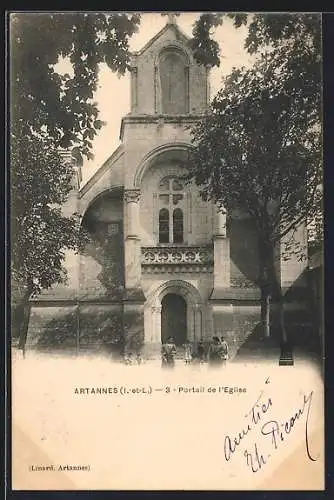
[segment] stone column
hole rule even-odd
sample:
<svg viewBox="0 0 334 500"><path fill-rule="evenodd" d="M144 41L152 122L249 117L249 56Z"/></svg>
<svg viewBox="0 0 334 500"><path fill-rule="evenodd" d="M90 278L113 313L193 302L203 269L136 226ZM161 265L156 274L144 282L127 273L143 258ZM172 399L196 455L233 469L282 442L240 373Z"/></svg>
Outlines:
<svg viewBox="0 0 334 500"><path fill-rule="evenodd" d="M141 274L140 245L139 203L140 191L136 189L130 189L124 191L125 231L124 249L125 271L125 293L123 303L124 346L125 352L141 352L144 346L145 341L144 336L144 307L145 297L142 291L140 281Z"/></svg>
<svg viewBox="0 0 334 500"><path fill-rule="evenodd" d="M140 234L139 219L139 205L140 191L136 189L131 189L129 190L125 190L124 196L125 202L125 240L124 256L125 260L125 286L127 290L140 288L141 265L140 258L140 239L139 232Z"/></svg>
<svg viewBox="0 0 334 500"><path fill-rule="evenodd" d="M80 166L76 166L71 154L69 151L60 153L66 163L70 163L75 167L71 181L71 189L64 204L61 207L61 212L64 217L70 217L75 213L80 212L80 203L79 194L80 184L82 177ZM66 249L65 252L64 266L68 274L68 281L67 286L70 290L74 297L78 295L80 284L80 264L81 258L80 253L75 252L74 250Z"/></svg>
<svg viewBox="0 0 334 500"><path fill-rule="evenodd" d="M152 343L156 343L160 344L161 342L161 305L159 306L153 306L152 309L152 334L151 339Z"/></svg>
<svg viewBox="0 0 334 500"><path fill-rule="evenodd" d="M215 211L214 218L214 229L213 233L214 253L214 289L230 287L230 245L226 230L226 210L220 212L217 207L214 207Z"/></svg>
<svg viewBox="0 0 334 500"><path fill-rule="evenodd" d="M203 313L202 306L199 304L195 304L193 307L193 322L194 320L192 336L191 340L195 342L197 342L202 338L203 334Z"/></svg>

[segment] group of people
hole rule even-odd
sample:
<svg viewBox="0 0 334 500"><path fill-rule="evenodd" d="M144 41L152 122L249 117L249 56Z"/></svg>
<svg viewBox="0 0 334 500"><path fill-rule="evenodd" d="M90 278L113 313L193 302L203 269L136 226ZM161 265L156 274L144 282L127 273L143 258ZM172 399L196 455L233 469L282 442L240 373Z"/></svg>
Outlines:
<svg viewBox="0 0 334 500"><path fill-rule="evenodd" d="M127 365L131 365L135 364L140 365L142 362L142 358L140 354L141 353L133 354L131 351L124 356L124 363Z"/></svg>
<svg viewBox="0 0 334 500"><path fill-rule="evenodd" d="M214 365L219 364L224 364L228 360L229 356L228 344L227 343L223 336L219 337L220 336L214 336L209 346L208 355L208 359L210 363Z"/></svg>
<svg viewBox="0 0 334 500"><path fill-rule="evenodd" d="M224 365L229 358L228 345L223 336L213 336L210 342L207 352L203 340L199 342L195 351L191 343L187 342L183 345L184 360L186 365L196 362L203 363L207 360L210 365ZM175 356L177 352L175 341L173 337L169 337L165 343L163 343L161 353L162 367L173 367L175 363Z"/></svg>
<svg viewBox="0 0 334 500"><path fill-rule="evenodd" d="M229 358L229 351L227 341L221 336L213 336L207 348L203 340L200 340L195 348L190 342L183 343L183 358L186 365L197 363L203 363L207 361L209 365L224 365ZM170 336L165 343L162 344L161 355L162 367L173 367L175 364L175 357L177 353L176 343L174 337ZM124 357L124 363L127 365L139 365L144 361L139 353L128 352Z"/></svg>

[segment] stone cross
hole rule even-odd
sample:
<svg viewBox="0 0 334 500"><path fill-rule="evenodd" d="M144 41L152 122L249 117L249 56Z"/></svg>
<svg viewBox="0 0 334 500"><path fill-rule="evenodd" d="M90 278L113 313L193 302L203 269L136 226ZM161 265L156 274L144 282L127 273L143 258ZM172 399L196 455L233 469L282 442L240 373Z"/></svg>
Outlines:
<svg viewBox="0 0 334 500"><path fill-rule="evenodd" d="M180 14L176 12L167 12L160 15L164 16L168 16L167 24L176 24L176 16L179 16Z"/></svg>

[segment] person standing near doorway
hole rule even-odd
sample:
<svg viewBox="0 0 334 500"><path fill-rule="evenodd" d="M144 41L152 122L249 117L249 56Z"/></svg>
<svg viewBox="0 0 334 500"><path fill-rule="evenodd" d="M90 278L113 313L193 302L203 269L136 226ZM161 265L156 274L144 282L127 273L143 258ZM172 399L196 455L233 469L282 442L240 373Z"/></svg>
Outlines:
<svg viewBox="0 0 334 500"><path fill-rule="evenodd" d="M203 340L200 340L197 347L197 356L200 363L204 363L205 359L205 346Z"/></svg>
<svg viewBox="0 0 334 500"><path fill-rule="evenodd" d="M184 356L185 364L187 365L191 363L192 359L192 348L191 344L187 341L184 345Z"/></svg>
<svg viewBox="0 0 334 500"><path fill-rule="evenodd" d="M229 358L229 350L228 345L226 341L222 335L220 338L221 352L222 353L220 353L224 366Z"/></svg>
<svg viewBox="0 0 334 500"><path fill-rule="evenodd" d="M220 340L218 336L213 336L209 348L208 353L208 357L209 365L213 366L217 366L221 364L222 364L222 359L221 354L222 350Z"/></svg>
<svg viewBox="0 0 334 500"><path fill-rule="evenodd" d="M164 367L173 368L175 364L175 359L174 359L176 352L176 347L174 339L171 335L167 340L167 342L162 345L162 349L161 353L162 359L162 367Z"/></svg>

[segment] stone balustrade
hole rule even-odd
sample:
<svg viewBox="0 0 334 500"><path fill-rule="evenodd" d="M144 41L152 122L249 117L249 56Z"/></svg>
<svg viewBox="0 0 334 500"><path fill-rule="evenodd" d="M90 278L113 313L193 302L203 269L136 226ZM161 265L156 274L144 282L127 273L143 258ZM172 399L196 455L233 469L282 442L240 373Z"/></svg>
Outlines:
<svg viewBox="0 0 334 500"><path fill-rule="evenodd" d="M213 246L170 246L162 247L141 247L141 264L144 272L166 272L170 271L187 272L212 272L213 268Z"/></svg>

